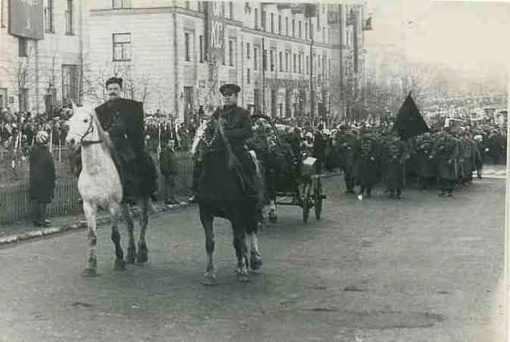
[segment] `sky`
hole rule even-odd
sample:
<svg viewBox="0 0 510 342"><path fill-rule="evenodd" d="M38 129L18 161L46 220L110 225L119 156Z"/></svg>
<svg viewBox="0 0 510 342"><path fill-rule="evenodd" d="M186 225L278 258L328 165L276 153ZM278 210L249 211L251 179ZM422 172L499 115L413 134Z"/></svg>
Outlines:
<svg viewBox="0 0 510 342"><path fill-rule="evenodd" d="M470 75L488 74L495 75L508 72L510 68L510 2L464 1L394 0L366 0L366 17L372 16L373 31L366 31L365 40L365 46L368 54L374 53L383 54L399 54L411 62L422 62L442 64Z"/></svg>

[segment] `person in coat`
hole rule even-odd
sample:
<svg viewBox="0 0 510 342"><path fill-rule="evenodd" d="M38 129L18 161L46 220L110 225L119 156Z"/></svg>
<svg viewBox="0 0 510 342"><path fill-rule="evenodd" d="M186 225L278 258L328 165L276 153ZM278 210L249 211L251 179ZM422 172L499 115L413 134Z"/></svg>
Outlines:
<svg viewBox="0 0 510 342"><path fill-rule="evenodd" d="M354 170L354 152L356 148L356 144L357 138L354 132L346 129L346 127L341 127L337 134L337 145L339 149L341 170L344 174L344 180L346 188L345 193L348 194L355 194L354 187L355 183Z"/></svg>
<svg viewBox="0 0 510 342"><path fill-rule="evenodd" d="M327 144L327 139L323 131L324 130L324 126L321 122L318 126L313 138L313 146L312 150L313 152L312 156L317 159L316 165L318 174L322 173L324 163L326 158Z"/></svg>
<svg viewBox="0 0 510 342"><path fill-rule="evenodd" d="M372 196L372 190L378 179L379 152L376 137L370 133L363 133L360 137L355 152L355 174L356 180L360 188L358 195L358 199L363 199L363 195L369 198Z"/></svg>
<svg viewBox="0 0 510 342"><path fill-rule="evenodd" d="M143 103L129 99L125 99L120 96L122 89L123 81L121 78L113 77L106 81L106 86L109 97L109 100L95 109L97 114L98 119L103 129L107 131L114 147L114 160L119 172L123 189L123 203L134 204L137 197L141 195L141 190L152 193L153 200L155 199L157 172L152 158L145 152L144 127L144 118Z"/></svg>
<svg viewBox="0 0 510 342"><path fill-rule="evenodd" d="M452 197L454 188L458 178L458 169L459 147L460 142L455 138L446 132L442 132L438 134L434 147L434 158L437 160L438 174L440 185L440 191L439 196L445 196Z"/></svg>
<svg viewBox="0 0 510 342"><path fill-rule="evenodd" d="M56 177L54 161L47 146L49 138L48 132L40 131L36 135L36 139L35 143L32 147L29 156L29 163L30 167L29 172L29 195L31 199L35 201L33 220L33 224L38 227L42 226L46 227L50 226L50 222L47 218L47 206L52 200L54 196L55 182Z"/></svg>
<svg viewBox="0 0 510 342"><path fill-rule="evenodd" d="M415 156L419 185L420 190L426 190L430 188L433 184L437 176L437 171L436 161L433 155L434 140L431 134L427 132L417 137L415 147Z"/></svg>
<svg viewBox="0 0 510 342"><path fill-rule="evenodd" d="M167 144L164 147L160 153L160 171L163 178L163 199L167 205L177 204L179 203L176 199L176 185L175 180L177 173L177 162L174 147L175 144L173 140L168 140Z"/></svg>
<svg viewBox="0 0 510 342"><path fill-rule="evenodd" d="M407 148L406 143L402 141L395 135L387 138L384 143L383 155L383 159L386 188L388 192L388 198L394 198L401 199L401 195L404 184L404 166L407 159Z"/></svg>
<svg viewBox="0 0 510 342"><path fill-rule="evenodd" d="M223 144L227 150L230 150L228 163L231 168L237 170L245 188L247 197L251 199L258 200L258 196L256 188L256 184L255 165L246 146L246 140L252 137L253 133L253 129L249 111L237 105L238 95L240 91L240 87L235 84L223 84L219 90L223 97L223 106L216 109L212 116L218 121L220 136Z"/></svg>

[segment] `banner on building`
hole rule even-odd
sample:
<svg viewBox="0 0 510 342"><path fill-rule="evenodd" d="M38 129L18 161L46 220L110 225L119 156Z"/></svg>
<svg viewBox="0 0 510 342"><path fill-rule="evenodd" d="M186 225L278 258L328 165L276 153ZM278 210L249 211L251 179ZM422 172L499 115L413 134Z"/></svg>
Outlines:
<svg viewBox="0 0 510 342"><path fill-rule="evenodd" d="M43 0L10 0L9 5L10 10L9 13L9 34L29 39L39 40L44 38L44 9Z"/></svg>
<svg viewBox="0 0 510 342"><path fill-rule="evenodd" d="M224 62L225 52L224 40L225 36L225 3L220 1L208 1L207 16L207 31L206 35L207 39L207 51L209 58L215 58L220 63Z"/></svg>

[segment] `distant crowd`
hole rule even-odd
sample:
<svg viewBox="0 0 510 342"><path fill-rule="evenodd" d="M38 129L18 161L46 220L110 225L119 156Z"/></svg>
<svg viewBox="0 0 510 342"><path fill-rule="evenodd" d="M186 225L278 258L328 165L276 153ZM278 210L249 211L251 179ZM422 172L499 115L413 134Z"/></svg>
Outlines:
<svg viewBox="0 0 510 342"><path fill-rule="evenodd" d="M287 148L285 153L281 148L273 148L276 153L291 155L295 164L306 155L317 158L323 169L331 171L338 168L342 170L345 178L346 193L356 193L361 197L370 197L373 189L378 183L382 182L389 197L400 198L406 179L417 179L422 190L436 186L440 188L440 195L452 196L454 190L471 183L473 172L480 178L484 162L505 163L507 138L497 125L487 123L440 126L435 125L427 132L403 141L392 129L394 125L390 122L383 122L374 126L363 122L348 125L343 123L330 130L320 124L315 130L310 127L295 127L284 125L277 125L278 135ZM254 146L262 151L272 145L271 130L263 125L258 125Z"/></svg>

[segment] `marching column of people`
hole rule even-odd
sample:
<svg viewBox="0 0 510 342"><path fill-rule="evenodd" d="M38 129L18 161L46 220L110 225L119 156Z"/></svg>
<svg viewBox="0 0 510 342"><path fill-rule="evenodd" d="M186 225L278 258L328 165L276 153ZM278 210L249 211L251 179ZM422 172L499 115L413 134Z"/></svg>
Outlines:
<svg viewBox="0 0 510 342"><path fill-rule="evenodd" d="M388 197L400 199L406 179L416 179L421 190L427 190L436 184L439 188L439 195L451 197L456 189L472 183L474 171L481 179L481 171L484 161L483 146L477 132L471 132L467 130L453 130L445 129L431 133L427 132L407 140L402 140L384 126L374 129L370 127L350 128L343 125L333 131L330 140L330 153L334 153L338 161L337 166L342 170L347 194L353 194L355 185L359 187L358 195L362 198L372 196L372 190L376 183L382 182Z"/></svg>

